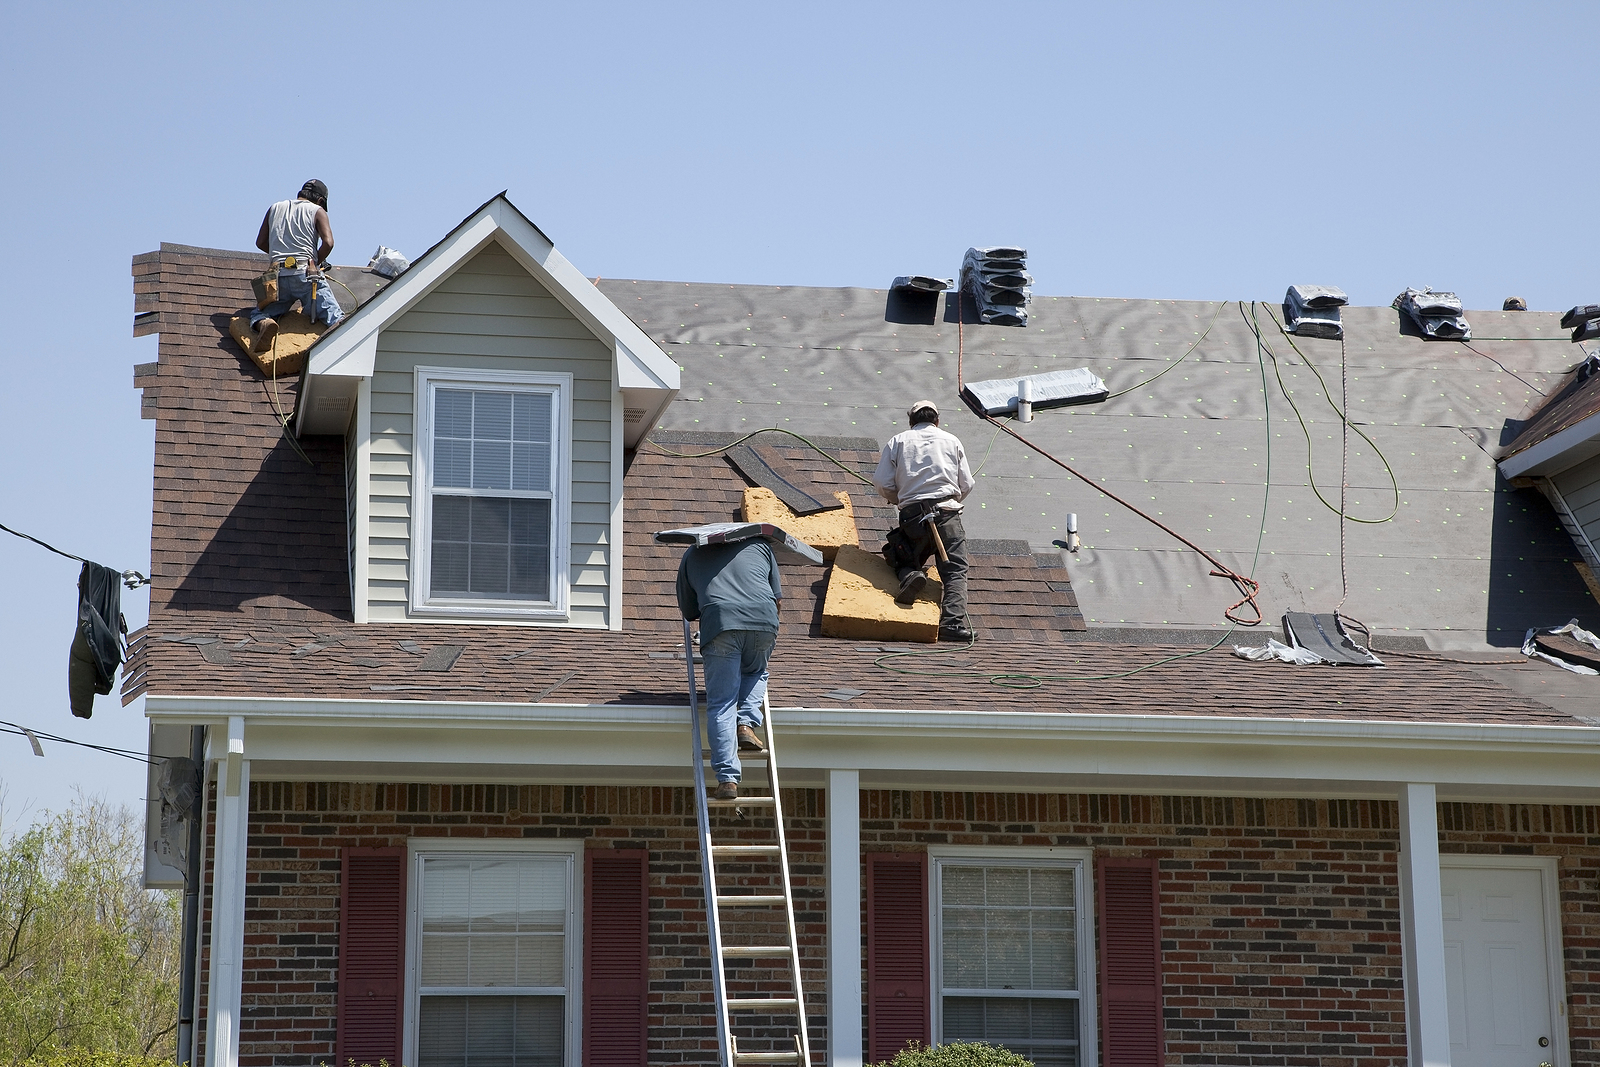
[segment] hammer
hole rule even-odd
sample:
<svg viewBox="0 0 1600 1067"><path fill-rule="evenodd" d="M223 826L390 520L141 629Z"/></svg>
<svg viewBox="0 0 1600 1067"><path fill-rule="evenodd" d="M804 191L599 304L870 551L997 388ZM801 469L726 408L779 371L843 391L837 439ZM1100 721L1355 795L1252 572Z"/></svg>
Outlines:
<svg viewBox="0 0 1600 1067"><path fill-rule="evenodd" d="M942 562L948 562L949 558L947 554L935 521L936 511L930 510L923 520L928 524L938 559Z"/></svg>

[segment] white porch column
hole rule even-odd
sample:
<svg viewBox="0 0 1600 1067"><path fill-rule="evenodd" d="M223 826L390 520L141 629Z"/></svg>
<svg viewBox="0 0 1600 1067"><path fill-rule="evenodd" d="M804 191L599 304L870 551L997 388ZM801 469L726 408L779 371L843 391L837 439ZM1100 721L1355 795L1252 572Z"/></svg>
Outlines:
<svg viewBox="0 0 1600 1067"><path fill-rule="evenodd" d="M829 770L827 778L827 864L826 868L828 1061L830 1067L863 1067L863 1000L859 772L855 770Z"/></svg>
<svg viewBox="0 0 1600 1067"><path fill-rule="evenodd" d="M1451 1058L1446 986L1435 786L1430 783L1406 783L1399 792L1399 810L1401 835L1400 880L1408 1054L1409 1067L1448 1067Z"/></svg>
<svg viewBox="0 0 1600 1067"><path fill-rule="evenodd" d="M215 833L215 862L212 899L211 954L208 994L206 1064L210 1067L237 1067L239 1060L239 1024L241 1007L249 764L244 757L244 718L232 715L228 721L225 750L210 752L218 767L218 806Z"/></svg>

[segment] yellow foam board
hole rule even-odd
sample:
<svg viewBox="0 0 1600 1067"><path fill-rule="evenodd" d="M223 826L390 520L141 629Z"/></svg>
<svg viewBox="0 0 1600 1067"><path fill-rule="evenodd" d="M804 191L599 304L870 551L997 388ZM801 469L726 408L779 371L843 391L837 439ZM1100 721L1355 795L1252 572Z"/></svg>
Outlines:
<svg viewBox="0 0 1600 1067"><path fill-rule="evenodd" d="M903 606L893 600L900 586L894 572L880 555L870 553L855 545L840 545L834 558L825 595L821 632L826 636L856 639L907 641L932 643L937 641L943 586L930 569L929 580L916 602Z"/></svg>
<svg viewBox="0 0 1600 1067"><path fill-rule="evenodd" d="M830 510L803 516L795 515L771 490L761 487L745 488L743 502L743 521L748 522L767 522L778 526L810 546L818 549L826 560L833 560L838 549L841 545L860 545L852 505L847 492L838 492L833 495L843 504L842 510Z"/></svg>
<svg viewBox="0 0 1600 1067"><path fill-rule="evenodd" d="M323 325L314 323L302 313L292 311L278 317L279 331L269 351L257 353L252 350L256 336L250 325L248 316L237 316L231 319L229 329L230 335L267 376L282 379L299 375L305 363L307 351L326 329Z"/></svg>

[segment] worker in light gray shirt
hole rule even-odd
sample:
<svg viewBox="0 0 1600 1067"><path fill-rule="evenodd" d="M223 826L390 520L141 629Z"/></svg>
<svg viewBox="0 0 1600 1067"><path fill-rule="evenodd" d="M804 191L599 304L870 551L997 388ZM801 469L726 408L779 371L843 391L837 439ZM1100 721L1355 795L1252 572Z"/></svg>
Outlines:
<svg viewBox="0 0 1600 1067"><path fill-rule="evenodd" d="M933 400L919 400L907 410L911 428L893 437L884 447L872 481L888 502L899 506L899 526L889 534L883 553L900 581L896 602L912 604L927 582L923 567L930 556L936 555L935 528L946 557L937 564L943 586L938 640L971 642L976 638L967 620L967 566L964 529L961 521L962 503L976 485L960 440L939 427L939 411Z"/></svg>
<svg viewBox="0 0 1600 1067"><path fill-rule="evenodd" d="M251 328L257 333L251 349L259 354L269 351L279 329L276 319L298 302L309 319L334 326L343 318L343 312L321 270L335 244L327 209L327 186L318 179L307 180L295 199L274 203L264 216L256 241L257 248L269 255L272 267L277 268L278 299L250 312Z"/></svg>
<svg viewBox="0 0 1600 1067"><path fill-rule="evenodd" d="M713 767L718 781L716 799L737 799L742 770L737 750L764 751L765 747L754 730L763 723L761 706L766 690L768 664L779 626L778 606L782 596L781 579L772 545L765 540L753 539L731 543L689 547L680 563L676 584L677 600L685 618L700 621L700 648L704 666L708 719L707 727Z"/></svg>

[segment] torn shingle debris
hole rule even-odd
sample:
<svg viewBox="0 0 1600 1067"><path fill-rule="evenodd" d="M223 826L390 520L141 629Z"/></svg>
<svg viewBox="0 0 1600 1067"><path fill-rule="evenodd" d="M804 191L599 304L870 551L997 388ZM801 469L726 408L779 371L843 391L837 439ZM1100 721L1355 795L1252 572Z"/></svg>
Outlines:
<svg viewBox="0 0 1600 1067"><path fill-rule="evenodd" d="M811 479L774 449L767 446L744 444L728 450L726 458L743 476L755 485L769 490L796 515L805 515L839 508L843 506L832 494L813 485Z"/></svg>
<svg viewBox="0 0 1600 1067"><path fill-rule="evenodd" d="M465 645L439 645L430 650L417 665L415 669L422 671L441 672L447 672L454 666L464 649Z"/></svg>

